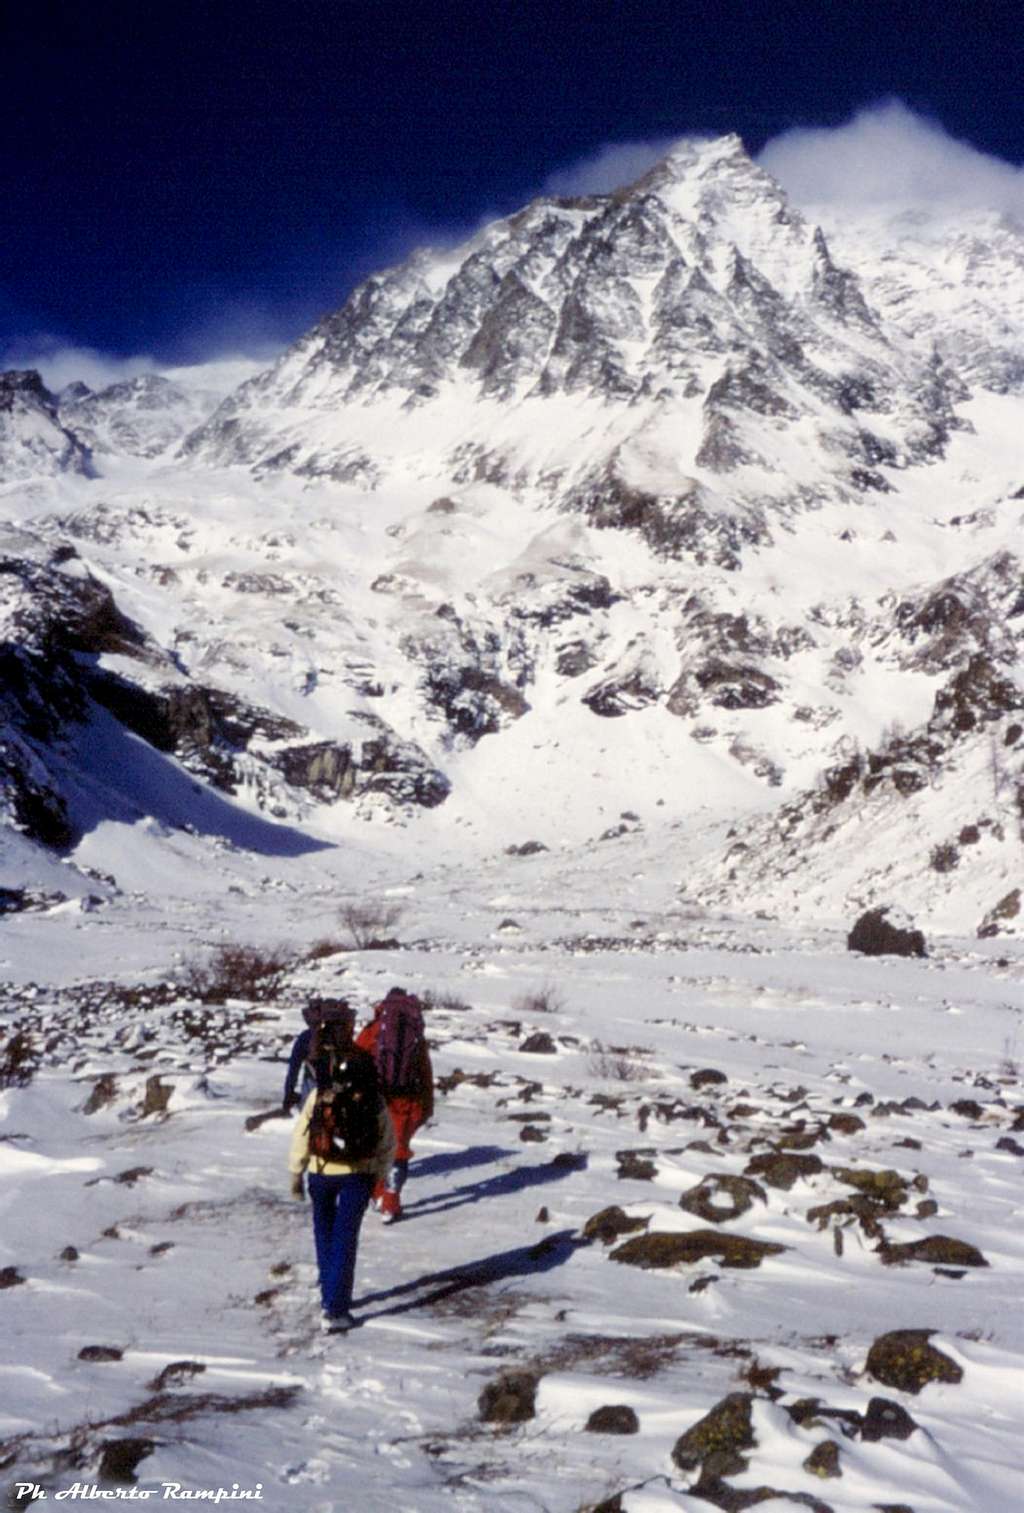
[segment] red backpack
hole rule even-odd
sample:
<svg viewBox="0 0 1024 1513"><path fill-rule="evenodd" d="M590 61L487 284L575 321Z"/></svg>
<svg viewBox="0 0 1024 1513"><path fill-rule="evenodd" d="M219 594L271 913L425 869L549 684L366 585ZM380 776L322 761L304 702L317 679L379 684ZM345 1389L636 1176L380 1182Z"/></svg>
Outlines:
<svg viewBox="0 0 1024 1513"><path fill-rule="evenodd" d="M373 1053L381 1089L386 1096L415 1096L423 1093L423 1066L425 1043L422 1005L415 996L392 990L379 1008L377 1017L378 1031Z"/></svg>

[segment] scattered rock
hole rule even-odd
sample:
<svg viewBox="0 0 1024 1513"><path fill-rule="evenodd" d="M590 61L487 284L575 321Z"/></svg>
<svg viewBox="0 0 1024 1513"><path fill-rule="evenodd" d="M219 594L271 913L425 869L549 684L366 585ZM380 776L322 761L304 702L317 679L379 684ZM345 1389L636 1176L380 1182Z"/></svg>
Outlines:
<svg viewBox="0 0 1024 1513"><path fill-rule="evenodd" d="M703 1087L726 1084L728 1080L726 1074L715 1068L705 1068L693 1072L689 1079L689 1085L695 1092Z"/></svg>
<svg viewBox="0 0 1024 1513"><path fill-rule="evenodd" d="M847 950L868 955L894 955L906 957L926 957L927 949L923 932L911 927L902 927L886 917L893 912L889 905L865 912L856 922L847 938Z"/></svg>
<svg viewBox="0 0 1024 1513"><path fill-rule="evenodd" d="M116 1184L133 1186L140 1180L153 1174L153 1167L139 1166L123 1170L114 1176L113 1180Z"/></svg>
<svg viewBox="0 0 1024 1513"><path fill-rule="evenodd" d="M535 840L529 840L517 845L511 845L506 848L506 854L512 856L530 856L544 852L549 849L545 844Z"/></svg>
<svg viewBox="0 0 1024 1513"><path fill-rule="evenodd" d="M173 1086L162 1083L159 1074L147 1078L143 1101L140 1111L140 1117L166 1113L173 1090Z"/></svg>
<svg viewBox="0 0 1024 1513"><path fill-rule="evenodd" d="M97 1344L83 1347L78 1353L78 1360L90 1362L113 1362L120 1361L123 1357L123 1348Z"/></svg>
<svg viewBox="0 0 1024 1513"><path fill-rule="evenodd" d="M962 1117L976 1122L983 1118L984 1111L982 1106L976 1100L968 1099L961 1099L949 1104L950 1111Z"/></svg>
<svg viewBox="0 0 1024 1513"><path fill-rule="evenodd" d="M638 1150L625 1150L616 1152L618 1167L617 1175L621 1179L652 1181L657 1174L657 1166L651 1158L655 1153L652 1147Z"/></svg>
<svg viewBox="0 0 1024 1513"><path fill-rule="evenodd" d="M803 1463L803 1468L812 1474L824 1479L841 1477L842 1473L840 1469L840 1447L835 1440L824 1440L817 1445Z"/></svg>
<svg viewBox="0 0 1024 1513"><path fill-rule="evenodd" d="M824 1170L824 1164L818 1156L810 1154L771 1152L753 1157L744 1170L745 1175L759 1177L770 1187L789 1191L798 1179L812 1176Z"/></svg>
<svg viewBox="0 0 1024 1513"><path fill-rule="evenodd" d="M977 930L978 938L991 938L999 933L1001 925L1018 917L1021 910L1021 889L1016 887L999 900L985 916Z"/></svg>
<svg viewBox="0 0 1024 1513"><path fill-rule="evenodd" d="M514 1371L505 1374L485 1386L478 1398L478 1410L481 1421L506 1424L524 1422L535 1417L535 1407L536 1393L540 1378L537 1374L525 1371Z"/></svg>
<svg viewBox="0 0 1024 1513"><path fill-rule="evenodd" d="M639 1429L639 1420L635 1411L631 1406L623 1404L603 1405L592 1412L585 1427L588 1432L624 1435L637 1433Z"/></svg>
<svg viewBox="0 0 1024 1513"><path fill-rule="evenodd" d="M550 1222L550 1214L546 1205L539 1209L535 1217L535 1222L540 1223L546 1223Z"/></svg>
<svg viewBox="0 0 1024 1513"><path fill-rule="evenodd" d="M934 1235L918 1241L900 1244L884 1244L878 1252L884 1264L900 1264L910 1261L920 1261L933 1264L972 1267L987 1267L989 1263L978 1249L967 1242L941 1235Z"/></svg>
<svg viewBox="0 0 1024 1513"><path fill-rule="evenodd" d="M6 1266L0 1269L0 1290L9 1289L25 1283L26 1279L15 1266Z"/></svg>
<svg viewBox="0 0 1024 1513"><path fill-rule="evenodd" d="M906 1440L919 1427L908 1412L899 1404L883 1398L875 1397L870 1400L861 1427L861 1438L867 1441L876 1441L887 1438Z"/></svg>
<svg viewBox="0 0 1024 1513"><path fill-rule="evenodd" d="M867 1356L866 1369L880 1383L916 1395L928 1383L934 1381L958 1383L962 1380L963 1370L946 1355L929 1343L933 1331L925 1329L895 1330L880 1336L873 1343Z"/></svg>
<svg viewBox="0 0 1024 1513"><path fill-rule="evenodd" d="M169 1387L178 1386L205 1372L207 1368L205 1364L190 1360L182 1360L170 1363L161 1370L148 1385L151 1390L159 1392Z"/></svg>
<svg viewBox="0 0 1024 1513"><path fill-rule="evenodd" d="M1009 1136L1004 1136L997 1141L995 1149L1020 1157L1024 1155L1024 1146Z"/></svg>
<svg viewBox="0 0 1024 1513"><path fill-rule="evenodd" d="M787 1248L780 1244L760 1241L744 1236L724 1234L709 1230L694 1230L685 1232L661 1232L643 1235L627 1241L610 1254L611 1260L645 1269L666 1269L682 1264L693 1264L709 1257L717 1259L722 1268L757 1268L765 1257L782 1253Z"/></svg>
<svg viewBox="0 0 1024 1513"><path fill-rule="evenodd" d="M829 1128L837 1133L850 1135L863 1131L866 1127L865 1121L853 1113L838 1112L831 1115L829 1122Z"/></svg>
<svg viewBox="0 0 1024 1513"><path fill-rule="evenodd" d="M696 1186L683 1193L678 1201L680 1207L705 1221L717 1224L728 1222L747 1212L756 1200L766 1204L767 1198L763 1186L747 1177L722 1174L709 1174Z"/></svg>
<svg viewBox="0 0 1024 1513"><path fill-rule="evenodd" d="M518 1050L523 1053L551 1055L557 1053L557 1048L552 1036L545 1031L539 1031L527 1037L519 1046Z"/></svg>
<svg viewBox="0 0 1024 1513"><path fill-rule="evenodd" d="M896 1212L909 1198L908 1180L893 1169L873 1170L863 1170L847 1167L837 1167L832 1170L837 1179L844 1184L855 1188L878 1208L879 1212L888 1213Z"/></svg>
<svg viewBox="0 0 1024 1513"><path fill-rule="evenodd" d="M780 1131L777 1138L777 1145L784 1150L806 1150L821 1142L829 1142L831 1137L823 1124L808 1128L805 1121L801 1120L796 1124Z"/></svg>
<svg viewBox="0 0 1024 1513"><path fill-rule="evenodd" d="M127 1438L107 1442L103 1447L97 1474L100 1481L111 1481L117 1483L132 1484L136 1481L135 1470L139 1463L153 1453L156 1448L155 1442L147 1438Z"/></svg>
<svg viewBox="0 0 1024 1513"><path fill-rule="evenodd" d="M92 1115L113 1101L117 1094L117 1084L115 1076L111 1073L106 1073L99 1078L94 1085L87 1100L83 1106L82 1111L85 1115Z"/></svg>
<svg viewBox="0 0 1024 1513"><path fill-rule="evenodd" d="M80 1254L76 1247L68 1245L60 1252L59 1259L63 1261L71 1263L75 1262L80 1259Z"/></svg>
<svg viewBox="0 0 1024 1513"><path fill-rule="evenodd" d="M546 1141L548 1136L544 1129L534 1124L524 1124L519 1131L519 1138L521 1142L530 1143L542 1143Z"/></svg>
<svg viewBox="0 0 1024 1513"><path fill-rule="evenodd" d="M756 1443L752 1426L752 1406L754 1399L752 1393L732 1392L714 1406L705 1416L681 1435L672 1450L672 1460L682 1471L691 1472L700 1467L703 1475L719 1477L741 1473L747 1468L747 1461L742 1451L753 1449Z"/></svg>
<svg viewBox="0 0 1024 1513"><path fill-rule="evenodd" d="M620 1207L614 1205L605 1208L590 1217L583 1226L582 1233L585 1239L590 1240L596 1239L607 1245L612 1243L622 1235L629 1234L646 1229L649 1223L649 1219L628 1216Z"/></svg>

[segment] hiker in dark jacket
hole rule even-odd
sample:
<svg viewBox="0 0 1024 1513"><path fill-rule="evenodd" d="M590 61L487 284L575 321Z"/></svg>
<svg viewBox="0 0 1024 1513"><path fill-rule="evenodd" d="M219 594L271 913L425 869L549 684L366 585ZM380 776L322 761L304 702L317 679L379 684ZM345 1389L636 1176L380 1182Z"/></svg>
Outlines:
<svg viewBox="0 0 1024 1513"><path fill-rule="evenodd" d="M387 1224L401 1218L401 1192L406 1180L412 1154L411 1141L416 1131L432 1117L434 1108L433 1071L422 1023L422 1005L418 998L395 986L375 1008L373 1020L359 1033L355 1044L373 1056L395 1135L394 1159L386 1176L374 1189L373 1200Z"/></svg>
<svg viewBox="0 0 1024 1513"><path fill-rule="evenodd" d="M289 1155L293 1197L304 1197L304 1176L311 1204L322 1308L322 1329L330 1333L345 1332L356 1324L350 1312L360 1227L375 1183L384 1178L394 1154L394 1136L387 1109L379 1092L373 1059L353 1045L353 1016L349 1010L346 1017L337 1012L312 1033L311 1058L319 1083L308 1096L295 1125ZM319 1101L340 1085L347 1089L341 1097L362 1100L366 1109L366 1127L369 1131L369 1148L364 1155L349 1155L337 1148L324 1155L318 1152L317 1115Z"/></svg>
<svg viewBox="0 0 1024 1513"><path fill-rule="evenodd" d="M311 1042L317 1028L333 1016L348 1017L351 1021L351 1011L346 999L313 997L303 1010L303 1017L306 1027L295 1039L291 1048L282 1101L283 1112L290 1114L296 1106L304 1103L314 1085L314 1077L311 1062Z"/></svg>

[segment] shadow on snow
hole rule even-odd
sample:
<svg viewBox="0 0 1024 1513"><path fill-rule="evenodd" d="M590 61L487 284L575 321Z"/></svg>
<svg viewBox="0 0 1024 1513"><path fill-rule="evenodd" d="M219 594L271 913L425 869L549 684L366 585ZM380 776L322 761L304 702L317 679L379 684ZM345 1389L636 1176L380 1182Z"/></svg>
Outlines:
<svg viewBox="0 0 1024 1513"><path fill-rule="evenodd" d="M272 823L237 806L180 767L178 762L130 732L104 710L97 708L89 722L67 728L73 765L66 774L70 815L76 830L84 835L106 821L131 825L147 817L169 827L202 836L222 838L238 848L266 856L293 857L333 847L290 826Z"/></svg>
<svg viewBox="0 0 1024 1513"><path fill-rule="evenodd" d="M468 1264L429 1274L356 1300L355 1306L362 1307L395 1298L404 1298L411 1293L421 1294L366 1315L367 1319L389 1316L433 1305L464 1291L517 1277L524 1277L545 1273L567 1262L577 1249L591 1244L574 1231L564 1230L545 1237L538 1243L502 1252Z"/></svg>
<svg viewBox="0 0 1024 1513"><path fill-rule="evenodd" d="M538 1165L518 1167L511 1171L455 1188L448 1192L435 1194L403 1205L403 1220L442 1213L485 1199L508 1195L562 1179L586 1166L586 1156L579 1156L554 1160ZM486 1147L471 1148L480 1152ZM417 1164L416 1175L421 1173Z"/></svg>

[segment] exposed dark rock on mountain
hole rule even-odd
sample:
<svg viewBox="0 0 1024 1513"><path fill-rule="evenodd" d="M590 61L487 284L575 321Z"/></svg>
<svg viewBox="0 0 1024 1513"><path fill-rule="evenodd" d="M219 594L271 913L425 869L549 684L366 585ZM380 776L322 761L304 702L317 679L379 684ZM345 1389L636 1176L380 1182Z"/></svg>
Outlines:
<svg viewBox="0 0 1024 1513"><path fill-rule="evenodd" d="M551 770L568 794L568 835L628 842L629 831L583 811L608 784L608 816L639 806L629 788L648 781L677 824L701 804L730 807L732 835L710 845L685 882L700 903L851 918L896 897L915 910L968 898L970 929L1016 931L1005 857L1024 831L1024 598L1009 406L1024 389L1024 235L1007 219L976 214L968 225L801 213L735 137L683 143L638 182L606 195L541 198L443 253L424 251L364 281L344 304L218 405L179 371L52 395L32 372L0 377L0 493L36 544L10 547L11 561L35 563L5 621L0 760L5 818L51 846L73 846L98 775L81 754L135 736L187 774L159 821L195 827L193 777L236 805L300 825L342 800L354 815L407 815L442 803L453 779L501 800L500 752L514 752L516 813L502 834L525 834L524 793L549 796ZM32 600L48 602L48 630L33 629ZM977 879L996 867L1001 883L981 893ZM134 817L156 806L151 784Z"/></svg>
<svg viewBox="0 0 1024 1513"><path fill-rule="evenodd" d="M0 479L8 481L68 474L89 476L93 470L89 447L61 423L56 399L45 386L36 370L14 370L0 373Z"/></svg>

